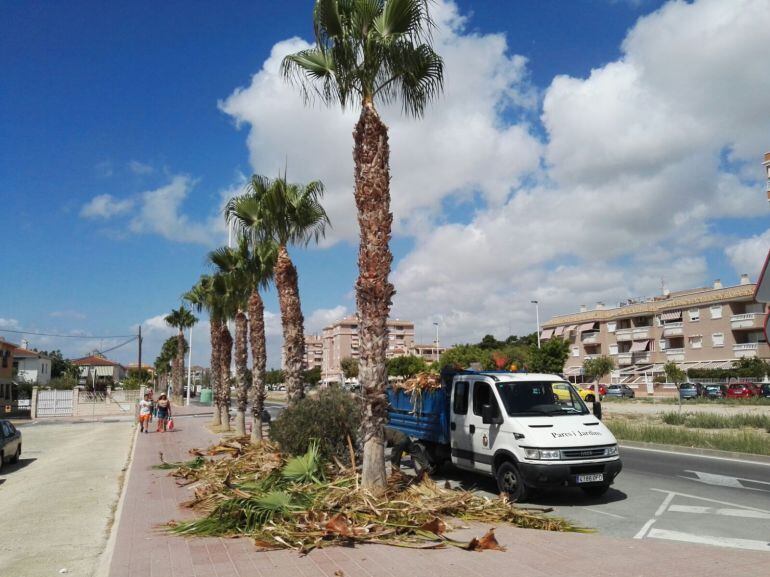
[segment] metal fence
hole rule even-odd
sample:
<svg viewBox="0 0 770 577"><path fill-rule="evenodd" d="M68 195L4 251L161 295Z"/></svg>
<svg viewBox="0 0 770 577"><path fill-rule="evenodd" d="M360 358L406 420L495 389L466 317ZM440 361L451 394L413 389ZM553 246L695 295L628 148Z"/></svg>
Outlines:
<svg viewBox="0 0 770 577"><path fill-rule="evenodd" d="M43 390L37 392L37 416L73 416L73 390Z"/></svg>

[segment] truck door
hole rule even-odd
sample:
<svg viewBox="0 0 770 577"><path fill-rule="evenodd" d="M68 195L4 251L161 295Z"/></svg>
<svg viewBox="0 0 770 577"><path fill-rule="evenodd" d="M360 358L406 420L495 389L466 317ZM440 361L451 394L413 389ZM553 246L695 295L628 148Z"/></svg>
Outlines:
<svg viewBox="0 0 770 577"><path fill-rule="evenodd" d="M472 447L474 464L474 469L482 471L491 472L493 463L494 447L501 425L493 424L484 424L482 417L482 407L487 404L492 407L494 415L500 415L498 402L491 385L484 381L474 381L472 388L472 409L468 415L469 427L472 433Z"/></svg>
<svg viewBox="0 0 770 577"><path fill-rule="evenodd" d="M469 405L470 381L455 381L452 391L452 405L450 421L451 451L451 459L453 464L461 468L473 468L473 452L468 411Z"/></svg>

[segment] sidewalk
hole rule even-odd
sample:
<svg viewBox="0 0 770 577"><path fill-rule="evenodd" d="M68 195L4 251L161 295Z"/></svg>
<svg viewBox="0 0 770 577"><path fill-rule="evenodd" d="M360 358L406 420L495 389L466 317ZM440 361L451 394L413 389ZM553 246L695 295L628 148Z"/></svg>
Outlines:
<svg viewBox="0 0 770 577"><path fill-rule="evenodd" d="M188 460L188 448L207 446L217 439L205 427L208 417L178 417L175 432L145 434L138 438L122 508L117 521L115 545L109 577L395 577L405 576L436 577L489 577L493 575L600 577L621 575L625 577L716 576L766 577L770 558L768 553L645 540L624 540L595 535L553 533L502 526L496 528L497 541L508 548L506 552L489 551L474 553L451 548L440 550L419 550L373 545L320 549L302 557L293 551L257 552L249 539L185 538L167 535L157 527L170 520L190 518L190 512L178 506L189 497L189 489L178 487L167 471L151 469L159 460L159 451L169 461ZM488 527L479 526L453 535L481 536Z"/></svg>

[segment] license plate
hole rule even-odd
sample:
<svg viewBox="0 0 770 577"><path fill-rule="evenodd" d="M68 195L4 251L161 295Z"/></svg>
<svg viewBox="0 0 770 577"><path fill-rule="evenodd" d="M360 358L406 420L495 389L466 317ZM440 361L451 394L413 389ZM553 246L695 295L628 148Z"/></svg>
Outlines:
<svg viewBox="0 0 770 577"><path fill-rule="evenodd" d="M580 475L577 476L577 483L581 483L602 482L603 480L603 473L594 474Z"/></svg>

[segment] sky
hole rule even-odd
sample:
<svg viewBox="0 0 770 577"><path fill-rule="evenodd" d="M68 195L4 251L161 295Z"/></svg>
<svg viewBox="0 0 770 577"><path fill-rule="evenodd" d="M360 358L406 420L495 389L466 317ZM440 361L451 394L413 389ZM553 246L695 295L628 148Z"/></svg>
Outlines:
<svg viewBox="0 0 770 577"><path fill-rule="evenodd" d="M770 149L770 67L765 59L770 21L770 0L697 0L692 2L647 0L437 0L430 7L437 25L432 42L445 63L445 90L420 120L403 116L398 106L379 106L390 133L395 297L391 316L415 321L418 341L431 342L437 321L442 345L476 341L486 334L502 337L535 331L534 299L539 301L541 320L601 301L611 306L625 299L711 284L717 277L730 286L745 272L755 280L770 244L762 155ZM286 167L292 181L323 180L332 227L319 247L293 248L308 334L354 311L358 224L353 199L352 131L357 112L305 102L280 76L280 59L312 42L311 0L196 2L1 2L0 6L0 192L4 274L0 289L0 327L3 338L75 357L121 345L143 325L145 361L153 361L171 330L162 320L207 268L206 253L228 241L221 206L255 173L274 177ZM280 364L281 328L274 291L266 295L269 366ZM193 363L208 365L207 322L203 317L193 334ZM120 362L136 362L135 341L106 353Z"/></svg>

